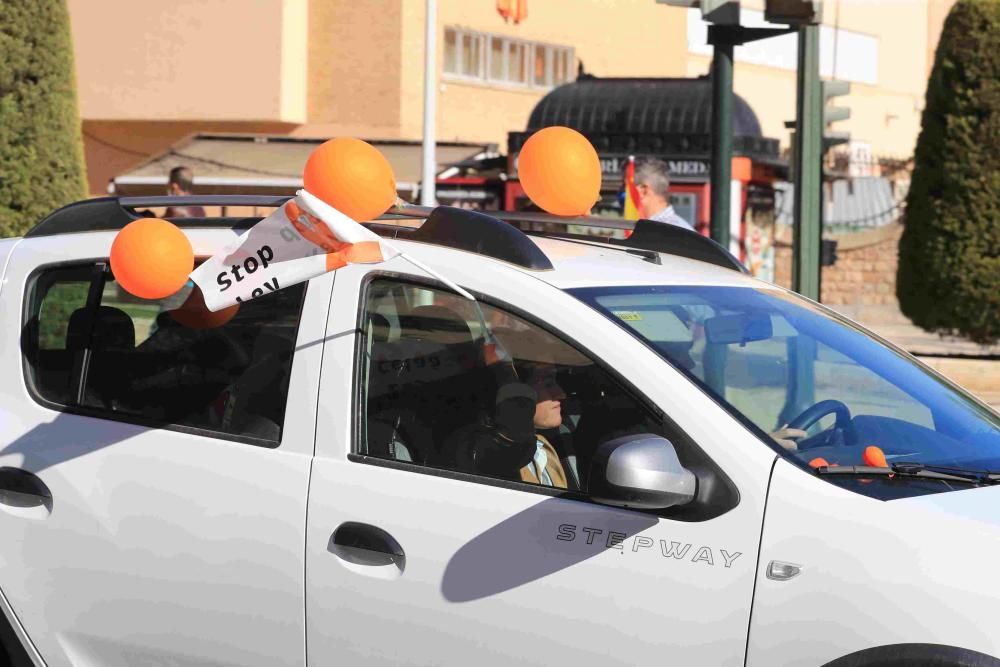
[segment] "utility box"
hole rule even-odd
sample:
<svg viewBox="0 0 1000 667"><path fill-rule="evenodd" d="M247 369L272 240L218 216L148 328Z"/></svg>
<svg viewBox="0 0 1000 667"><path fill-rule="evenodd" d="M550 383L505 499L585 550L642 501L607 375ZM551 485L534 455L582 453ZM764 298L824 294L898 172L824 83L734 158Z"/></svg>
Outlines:
<svg viewBox="0 0 1000 667"><path fill-rule="evenodd" d="M765 20L772 23L791 25L802 25L819 24L822 20L822 0L765 0Z"/></svg>

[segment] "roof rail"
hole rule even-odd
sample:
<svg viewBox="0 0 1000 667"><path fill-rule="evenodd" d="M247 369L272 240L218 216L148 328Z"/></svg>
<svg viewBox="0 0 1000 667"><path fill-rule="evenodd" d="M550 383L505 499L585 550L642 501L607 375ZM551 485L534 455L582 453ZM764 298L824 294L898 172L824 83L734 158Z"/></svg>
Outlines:
<svg viewBox="0 0 1000 667"><path fill-rule="evenodd" d="M143 216L137 212L139 208L173 206L216 206L279 207L291 196L221 195L163 196L150 197L106 197L82 200L67 205L53 212L26 233L24 237L34 237L93 231L111 231L120 230L129 223ZM181 228L216 227L241 229L251 227L259 218L233 217L210 217L206 218L174 218L174 223Z"/></svg>
<svg viewBox="0 0 1000 667"><path fill-rule="evenodd" d="M643 219L636 222L633 232L628 238L621 240L613 239L610 243L628 247L655 251L697 260L749 274L748 269L724 247L716 241L693 230L678 226Z"/></svg>
<svg viewBox="0 0 1000 667"><path fill-rule="evenodd" d="M402 219L426 219L425 223L414 231L401 232L409 239L476 252L532 269L550 269L552 264L523 233L523 227L536 224L633 231L628 239L592 239L614 245L690 258L746 273L747 269L721 245L698 233L681 227L644 220L635 223L625 220L589 216L568 218L543 213L495 211L485 214L448 207L432 207L405 205L392 208L378 220L385 222ZM149 197L106 197L78 201L56 210L24 235L32 237L91 231L116 231L141 216L136 209L168 206L279 207L292 196L226 195L204 195L172 196L165 195ZM255 217L207 217L203 218L174 218L174 223L183 228L216 227L243 229L253 226L259 219ZM567 232L529 229L532 235L569 238L575 236ZM496 225L495 219L510 223L519 234L511 234L506 227ZM386 225L375 222L369 225L384 232Z"/></svg>
<svg viewBox="0 0 1000 667"><path fill-rule="evenodd" d="M592 216L562 217L544 213L528 212L488 211L489 216L499 219L535 236L572 239L579 239L580 235L564 232L554 232L542 229L522 229L526 226L538 224L580 227L632 231L627 239L593 238L587 240L598 241L631 249L652 251L697 260L744 273L749 272L741 262L719 243L690 229L648 220L633 221ZM427 218L435 209L431 207L408 205L393 208L380 219Z"/></svg>
<svg viewBox="0 0 1000 667"><path fill-rule="evenodd" d="M508 262L524 268L535 270L552 270L553 266L549 258L518 228L489 215L473 211L444 206L439 206L432 209L423 224L407 235L408 240L429 243L472 252Z"/></svg>
<svg viewBox="0 0 1000 667"><path fill-rule="evenodd" d="M533 270L549 270L553 268L551 261L520 229L485 214L445 206L427 207L408 206L394 209L381 218L387 220L417 218L425 220L421 226L412 230L375 223L366 223L376 231L397 236L402 231L406 239L464 250L491 257ZM53 212L27 233L26 238L92 231L116 231L142 216L136 210L148 207L181 206L210 206L279 207L291 196L213 195L165 196L150 197L108 197L77 201ZM250 228L261 218L210 217L200 218L173 218L175 224L183 228Z"/></svg>
<svg viewBox="0 0 1000 667"><path fill-rule="evenodd" d="M125 208L185 206L193 205L214 206L278 207L290 199L292 195L186 195L182 196L166 195L152 196L118 197L118 203Z"/></svg>
<svg viewBox="0 0 1000 667"><path fill-rule="evenodd" d="M749 272L741 262L719 243L691 229L644 219L636 222L590 216L573 218L567 218L538 213L510 212L490 212L490 214L519 227L532 224L559 225L565 228L569 226L599 229L631 230L632 234L626 239L607 238L602 240L606 243L634 249L647 250L701 261L745 273ZM566 232L554 232L543 230L531 230L531 235L571 238L580 236Z"/></svg>

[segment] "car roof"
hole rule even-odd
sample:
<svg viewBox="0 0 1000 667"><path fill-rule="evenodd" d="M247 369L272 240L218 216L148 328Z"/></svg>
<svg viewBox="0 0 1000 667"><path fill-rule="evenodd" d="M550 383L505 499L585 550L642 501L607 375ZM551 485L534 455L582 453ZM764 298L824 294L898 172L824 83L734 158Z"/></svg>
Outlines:
<svg viewBox="0 0 1000 667"><path fill-rule="evenodd" d="M650 261L650 254L635 255L622 248L594 242L583 242L530 236L532 242L548 257L552 264L552 269L538 270L528 269L502 260L467 251L425 243L397 239L391 242L406 253L436 266L459 266L463 269L475 268L480 271L490 270L502 274L508 270L530 275L559 289L606 286L649 285L675 284L756 287L764 287L768 285L745 274L704 262L662 253L652 253L659 257L661 264Z"/></svg>

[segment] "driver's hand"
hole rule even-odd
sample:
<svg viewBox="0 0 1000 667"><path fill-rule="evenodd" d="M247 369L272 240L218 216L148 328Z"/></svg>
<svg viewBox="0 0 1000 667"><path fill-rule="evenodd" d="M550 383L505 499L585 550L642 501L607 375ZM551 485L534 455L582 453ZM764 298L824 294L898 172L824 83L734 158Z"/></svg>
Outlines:
<svg viewBox="0 0 1000 667"><path fill-rule="evenodd" d="M769 435L782 447L789 451L797 451L798 447L795 438L803 438L807 436L806 431L800 429L790 428L786 424Z"/></svg>

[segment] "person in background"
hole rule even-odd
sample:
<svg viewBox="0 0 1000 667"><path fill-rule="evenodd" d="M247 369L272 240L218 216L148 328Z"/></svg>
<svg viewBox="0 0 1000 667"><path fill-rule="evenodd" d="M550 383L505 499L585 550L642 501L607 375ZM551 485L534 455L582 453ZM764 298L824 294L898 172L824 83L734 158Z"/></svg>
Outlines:
<svg viewBox="0 0 1000 667"><path fill-rule="evenodd" d="M668 165L662 160L651 158L637 160L634 175L636 187L639 195L639 212L640 218L678 226L693 230L693 225L678 215L669 202L670 179Z"/></svg>
<svg viewBox="0 0 1000 667"><path fill-rule="evenodd" d="M173 196L193 195L193 173L190 168L183 166L176 166L169 173L167 194ZM169 206L164 213L164 218L189 217L205 217L206 213L202 206Z"/></svg>

